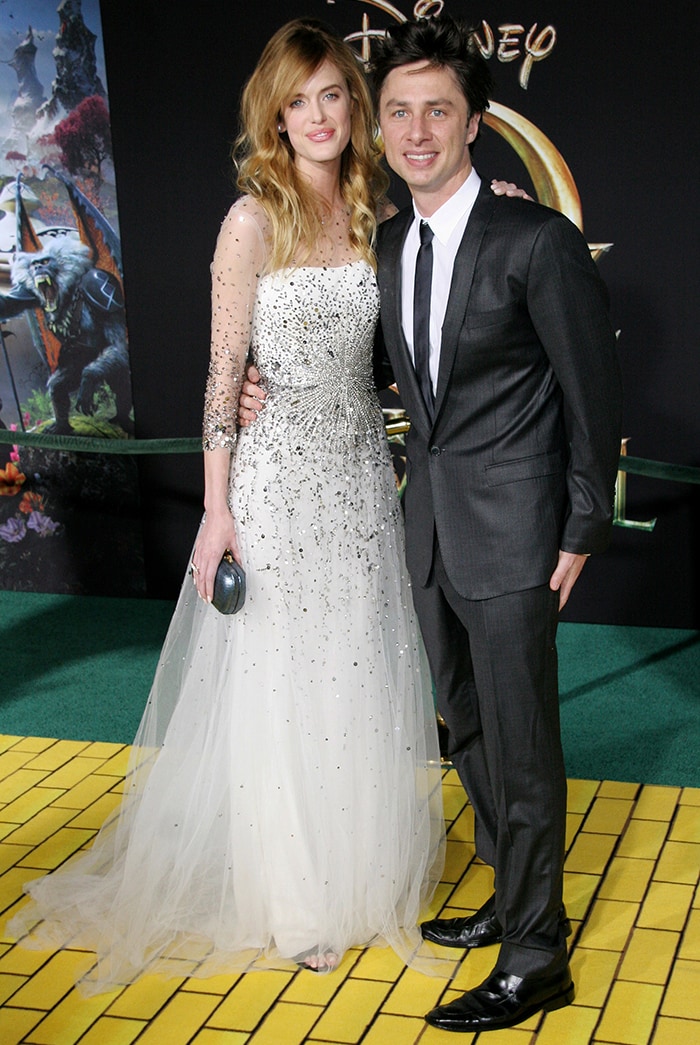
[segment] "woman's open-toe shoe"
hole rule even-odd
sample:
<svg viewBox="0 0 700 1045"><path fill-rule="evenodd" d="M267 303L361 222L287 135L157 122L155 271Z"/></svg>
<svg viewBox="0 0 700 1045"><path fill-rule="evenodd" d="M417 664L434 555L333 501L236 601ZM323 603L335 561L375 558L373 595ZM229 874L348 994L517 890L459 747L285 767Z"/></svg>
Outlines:
<svg viewBox="0 0 700 1045"><path fill-rule="evenodd" d="M294 960L299 967L301 969L317 973L326 973L331 971L338 965L338 957L336 953L326 948L312 948L307 951L295 956Z"/></svg>

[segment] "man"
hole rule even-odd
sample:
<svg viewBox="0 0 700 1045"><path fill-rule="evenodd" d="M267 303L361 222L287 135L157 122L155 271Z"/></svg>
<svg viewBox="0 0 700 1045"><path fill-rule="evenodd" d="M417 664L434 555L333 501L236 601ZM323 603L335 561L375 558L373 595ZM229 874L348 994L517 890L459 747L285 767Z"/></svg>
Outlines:
<svg viewBox="0 0 700 1045"><path fill-rule="evenodd" d="M469 32L446 16L393 26L374 54L373 77L387 161L412 191L412 205L381 226L378 245L381 322L387 357L412 425L407 437L406 546L414 599L435 683L438 707L449 728L449 753L474 807L476 854L494 868L495 894L473 917L423 923L423 936L441 945L465 948L501 943L495 968L482 984L427 1014L428 1023L448 1030L474 1032L513 1026L539 1011L568 1005L575 996L565 941L570 928L562 904L566 798L566 778L560 739L555 638L558 617L589 554L603 550L609 540L620 439L620 385L614 333L607 316L607 295L582 235L563 215L533 203L492 194L472 169L471 152L493 83ZM428 281L413 282L423 258L430 256Z"/></svg>
<svg viewBox="0 0 700 1045"><path fill-rule="evenodd" d="M424 923L423 936L443 945L465 947L502 943L494 971L480 986L426 1016L431 1025L464 1032L511 1027L538 1011L570 1004L574 995L566 948L567 921L562 907L566 781L560 738L555 640L558 612L565 603L589 553L601 551L609 540L620 439L620 387L615 338L606 312L607 296L582 235L564 216L530 202L495 196L480 183L469 156L492 88L489 70L466 29L443 17L393 26L375 53L373 76L387 161L412 191L413 204L381 227L378 247L382 326L386 349L411 426L407 439L406 548L416 607L435 682L438 706L450 731L449 753L475 809L476 853L495 868L495 896L471 918ZM415 364L414 296L414 281L421 219L429 223L433 248L428 375L423 392Z"/></svg>

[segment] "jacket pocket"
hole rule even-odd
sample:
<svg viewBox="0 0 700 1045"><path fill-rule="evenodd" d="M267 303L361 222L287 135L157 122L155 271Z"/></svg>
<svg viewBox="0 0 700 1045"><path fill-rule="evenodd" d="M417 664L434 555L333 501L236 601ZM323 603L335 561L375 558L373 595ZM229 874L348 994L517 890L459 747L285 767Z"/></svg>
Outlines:
<svg viewBox="0 0 700 1045"><path fill-rule="evenodd" d="M562 471L564 467L563 455L557 451L549 453L534 455L523 458L502 462L490 465L485 468L486 479L489 486L496 486L514 482L556 474Z"/></svg>

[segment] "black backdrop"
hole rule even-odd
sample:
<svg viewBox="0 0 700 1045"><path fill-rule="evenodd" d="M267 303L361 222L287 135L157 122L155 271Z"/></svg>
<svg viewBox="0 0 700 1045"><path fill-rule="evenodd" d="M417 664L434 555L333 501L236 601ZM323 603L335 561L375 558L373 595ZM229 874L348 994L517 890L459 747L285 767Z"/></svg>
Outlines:
<svg viewBox="0 0 700 1045"><path fill-rule="evenodd" d="M552 140L571 169L581 196L585 234L590 242L613 242L612 251L599 262L611 295L626 390L624 433L632 456L700 466L700 368L697 361L698 311L698 197L693 166L698 154L698 92L692 45L698 28L697 7L673 0L662 9L649 2L615 5L601 0L575 5L519 0L446 0L451 14L486 21L495 30L505 23L556 27L558 41L549 56L533 66L527 91L517 85L521 61L490 61L497 84L495 99L524 114ZM138 437L197 436L201 429L201 406L208 354L209 265L220 222L234 197L228 150L236 131L239 92L269 34L289 18L303 14L324 18L346 34L359 30L363 13L375 28L385 27L392 20L375 4L361 0L275 0L274 4L209 1L196 6L147 1L104 0L101 5L116 168ZM629 476L627 486L627 517L658 520L653 533L615 527L611 549L588 563L565 615L570 620L696 628L699 616L700 504L698 486ZM139 458L148 594L168 598L176 595L201 513L202 469L199 454ZM522 162L497 134L487 128L473 158L482 177L502 176L532 188ZM394 6L409 16L412 5L398 0ZM394 186L394 198L406 202L400 186Z"/></svg>

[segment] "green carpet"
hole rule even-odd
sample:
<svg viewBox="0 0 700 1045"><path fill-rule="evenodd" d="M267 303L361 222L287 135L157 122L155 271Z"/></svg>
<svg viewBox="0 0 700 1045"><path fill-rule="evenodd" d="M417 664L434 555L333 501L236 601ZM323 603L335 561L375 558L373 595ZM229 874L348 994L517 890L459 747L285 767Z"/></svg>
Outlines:
<svg viewBox="0 0 700 1045"><path fill-rule="evenodd" d="M130 743L136 731L174 603L166 601L0 592L0 639L3 663L0 691L0 733ZM562 731L568 777L699 787L700 783L700 633L692 631L562 623L559 634Z"/></svg>

